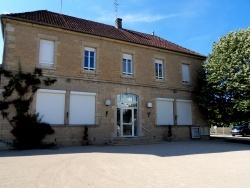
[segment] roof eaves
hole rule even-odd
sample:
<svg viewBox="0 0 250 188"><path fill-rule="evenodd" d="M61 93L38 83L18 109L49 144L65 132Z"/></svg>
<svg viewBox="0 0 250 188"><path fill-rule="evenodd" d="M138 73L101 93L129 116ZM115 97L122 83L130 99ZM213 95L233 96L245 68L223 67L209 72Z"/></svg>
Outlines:
<svg viewBox="0 0 250 188"><path fill-rule="evenodd" d="M55 25L53 24L43 23L35 21L19 18L15 17L9 16L5 14L6 15L1 15L1 21L2 23L2 19L5 18L19 21L31 23L40 25L53 27L76 32L81 33L83 33L96 36L108 38L116 40L118 40L131 43L137 44L150 47L166 50L171 51L177 53L184 54L197 57L204 59L206 58L206 56L195 54L193 54L197 52L190 53L186 52L181 52L177 50L174 50L152 45L147 44L143 43L136 42L128 40L115 38L116 37L111 37L98 34L96 34L92 32L81 31L74 29L67 28L60 26ZM124 29L122 29L128 32L138 33L130 30ZM167 42L169 42L180 47L182 46L180 46L169 41ZM187 50L190 50L183 47L181 48L183 48ZM2 27L2 31L3 33L3 29Z"/></svg>

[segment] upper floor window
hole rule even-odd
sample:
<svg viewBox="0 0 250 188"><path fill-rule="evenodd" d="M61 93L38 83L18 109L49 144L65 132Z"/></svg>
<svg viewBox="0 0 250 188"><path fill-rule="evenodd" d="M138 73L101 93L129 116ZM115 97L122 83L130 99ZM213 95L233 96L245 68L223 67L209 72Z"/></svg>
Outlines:
<svg viewBox="0 0 250 188"><path fill-rule="evenodd" d="M54 41L46 40L42 40L41 38L40 42L39 55L39 64L42 66L46 66L53 67L54 65L55 48L55 43Z"/></svg>
<svg viewBox="0 0 250 188"><path fill-rule="evenodd" d="M155 71L156 79L160 79L160 80L164 79L164 75L163 71L164 73L163 64L163 60L156 59L155 62Z"/></svg>
<svg viewBox="0 0 250 188"><path fill-rule="evenodd" d="M182 82L185 83L190 83L190 78L189 69L189 65L187 64L182 64Z"/></svg>
<svg viewBox="0 0 250 188"><path fill-rule="evenodd" d="M128 54L123 54L123 75L132 75L133 73L133 66L132 55Z"/></svg>
<svg viewBox="0 0 250 188"><path fill-rule="evenodd" d="M84 70L95 71L96 67L96 50L95 48L85 47L84 48Z"/></svg>

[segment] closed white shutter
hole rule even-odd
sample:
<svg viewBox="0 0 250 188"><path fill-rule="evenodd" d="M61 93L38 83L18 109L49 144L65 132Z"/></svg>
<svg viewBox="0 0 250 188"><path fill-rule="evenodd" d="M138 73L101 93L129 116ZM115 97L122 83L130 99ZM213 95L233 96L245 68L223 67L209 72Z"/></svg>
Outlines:
<svg viewBox="0 0 250 188"><path fill-rule="evenodd" d="M65 95L66 91L56 90L39 89L37 92L36 107L36 113L39 113L39 117L43 117L42 120L44 122L52 124L64 124L64 119L65 99Z"/></svg>
<svg viewBox="0 0 250 188"><path fill-rule="evenodd" d="M91 124L95 124L95 93L79 92L71 92L70 95L70 105L69 120L69 124L78 125Z"/></svg>
<svg viewBox="0 0 250 188"><path fill-rule="evenodd" d="M56 44L52 41L44 40L40 40L39 58L39 63L42 64L48 64L53 65L54 63L54 44Z"/></svg>
<svg viewBox="0 0 250 188"><path fill-rule="evenodd" d="M188 100L178 100L176 101L177 115L177 124L180 125L192 125L192 101Z"/></svg>
<svg viewBox="0 0 250 188"><path fill-rule="evenodd" d="M156 115L157 115L156 122L157 125L173 125L174 123L173 103L174 100L173 99L157 98L156 102L156 106L157 110Z"/></svg>
<svg viewBox="0 0 250 188"><path fill-rule="evenodd" d="M189 65L185 64L182 64L182 81L185 83L189 83L190 82L189 71Z"/></svg>

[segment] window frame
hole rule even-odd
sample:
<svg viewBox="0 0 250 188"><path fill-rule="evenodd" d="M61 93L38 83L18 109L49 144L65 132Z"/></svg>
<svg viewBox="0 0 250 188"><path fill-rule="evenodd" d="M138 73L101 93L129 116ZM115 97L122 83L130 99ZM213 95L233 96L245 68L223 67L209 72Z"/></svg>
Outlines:
<svg viewBox="0 0 250 188"><path fill-rule="evenodd" d="M97 49L93 47L84 47L83 50L83 70L86 71L96 72L97 67L96 66L97 53ZM93 52L94 54L93 67L91 67L91 57L90 53ZM85 55L87 51L88 53L88 59L87 66L85 66L86 55L85 57Z"/></svg>
<svg viewBox="0 0 250 188"><path fill-rule="evenodd" d="M169 126L169 125L173 126L175 122L174 119L174 99L166 98L156 98L156 115L155 122L157 126ZM165 104L166 105L164 110L159 109L159 104L162 100ZM159 118L164 116L165 117L167 118L163 120L166 122L162 123L160 122L164 121L159 119ZM162 113L158 113L161 112L165 112L164 114ZM170 114L169 115L165 113L169 113L170 111Z"/></svg>
<svg viewBox="0 0 250 188"><path fill-rule="evenodd" d="M96 93L85 92L71 91L70 92L69 101L70 99L69 106L69 123L70 127L72 125L80 126L85 125L91 125L91 126L96 124ZM78 105L77 109L81 108L82 111L79 113L79 111L75 111L76 106L74 105L77 104L80 104L85 101L80 101L77 103L76 102L75 100L74 102L72 101L76 99L72 99L75 97L79 97L77 98L86 97L88 98L91 97L88 101L90 104L92 99L94 103L92 107L91 105L91 109L88 108L90 108L89 104L87 105L80 105L80 108ZM87 111L88 118L85 119L84 116L84 110L86 110L85 112L85 116ZM79 117L76 119L74 119L74 117ZM79 121L81 121L84 123L79 123ZM91 115L92 117L89 116ZM85 98L84 100L86 100Z"/></svg>
<svg viewBox="0 0 250 188"><path fill-rule="evenodd" d="M163 76L165 75L164 72L164 60L160 59L155 59L155 76L156 80L164 80L165 77ZM159 65L162 65L161 70L162 68L161 72L162 70L162 74L160 77L160 69Z"/></svg>
<svg viewBox="0 0 250 188"><path fill-rule="evenodd" d="M192 102L193 104L192 100L188 100L178 99L176 101L176 109L177 121L177 125L181 126L186 125L188 126L193 125L193 111ZM188 106L189 110L188 108L189 111L184 111L187 112L190 114L184 114L185 116L183 116L183 110L184 108L185 110L185 105L184 107L182 106L180 107L181 102L182 104L186 104L190 105ZM190 123L184 123L182 122L187 122L187 120L184 121L183 118L184 117L187 115L189 115L188 118L190 119L188 119Z"/></svg>
<svg viewBox="0 0 250 188"><path fill-rule="evenodd" d="M182 69L182 83L186 84L190 84L190 65L188 64L182 63L181 67Z"/></svg>
<svg viewBox="0 0 250 188"><path fill-rule="evenodd" d="M35 109L36 113L39 113L43 119L43 121L50 123L52 125L64 125L65 123L65 114L66 102L65 104L66 91L64 90L43 89L42 89L38 89L36 96ZM51 103L49 102L48 104L48 95L52 96L50 97L55 97L52 101L54 102ZM61 106L62 107L58 108L58 103L57 105L53 105L52 104L53 103L57 103L59 101ZM49 109L49 112L47 106L44 105L48 105L46 104L52 105ZM50 111L52 111L56 113L57 114L50 114ZM47 102L39 101L45 99ZM47 95L47 96L42 95L44 94ZM55 118L59 118L60 119L55 119Z"/></svg>
<svg viewBox="0 0 250 188"><path fill-rule="evenodd" d="M133 70L133 54L123 53L122 60L122 74L125 76L132 76L134 75ZM125 72L124 69L124 62L125 64ZM128 64L130 63L130 68ZM128 70L129 69L131 70Z"/></svg>
<svg viewBox="0 0 250 188"><path fill-rule="evenodd" d="M41 38L39 40L39 56L38 58L39 66L44 67L54 67L55 65L55 57L56 45L56 41L54 40L52 40ZM42 49L45 47L42 45L46 45L46 43L49 44L54 45L50 47L53 49L53 52L48 52L52 54L49 55L52 56L52 59L49 59L52 61L42 61L47 58L42 57L45 55L42 53L46 53L47 48L48 50L47 46L46 49Z"/></svg>

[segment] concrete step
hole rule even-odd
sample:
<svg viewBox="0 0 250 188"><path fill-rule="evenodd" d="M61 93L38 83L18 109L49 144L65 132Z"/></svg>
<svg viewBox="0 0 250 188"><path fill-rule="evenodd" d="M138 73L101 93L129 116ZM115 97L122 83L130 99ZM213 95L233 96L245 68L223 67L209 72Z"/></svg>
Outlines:
<svg viewBox="0 0 250 188"><path fill-rule="evenodd" d="M162 142L162 140L160 139L149 137L117 137L119 138L114 138L112 142L111 140L111 145L137 145L150 144L154 144Z"/></svg>

